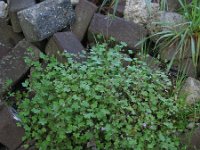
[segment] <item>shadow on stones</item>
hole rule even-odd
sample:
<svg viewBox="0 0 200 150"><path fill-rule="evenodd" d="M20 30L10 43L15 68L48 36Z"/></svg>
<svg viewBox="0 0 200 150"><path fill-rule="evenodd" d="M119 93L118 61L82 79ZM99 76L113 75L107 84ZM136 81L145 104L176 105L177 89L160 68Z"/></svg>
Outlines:
<svg viewBox="0 0 200 150"><path fill-rule="evenodd" d="M8 150L8 148L2 144L0 142L0 150Z"/></svg>
<svg viewBox="0 0 200 150"><path fill-rule="evenodd" d="M27 90L22 86L23 81L24 83L25 81L25 80L29 78L30 72L30 70L28 70L28 72L21 77L9 90L11 92L15 92L19 91L22 92ZM3 96L3 98L6 102L7 100L7 103L15 109L17 110L16 99L15 97L10 97L8 96L8 92L6 92ZM0 148L0 150L3 150L5 149L1 149L1 145Z"/></svg>

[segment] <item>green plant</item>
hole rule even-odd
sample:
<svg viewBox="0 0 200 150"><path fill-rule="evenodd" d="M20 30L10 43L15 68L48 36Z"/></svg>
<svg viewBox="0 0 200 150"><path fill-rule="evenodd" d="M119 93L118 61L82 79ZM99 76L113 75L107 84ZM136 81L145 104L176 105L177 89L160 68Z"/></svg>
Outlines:
<svg viewBox="0 0 200 150"><path fill-rule="evenodd" d="M61 64L54 57L49 58L41 53L41 57L46 64L45 68L38 62L26 61L34 66L34 70L31 75L31 78L24 82L23 85L27 90L18 107L20 120L21 118L25 133L24 141L34 140L37 149L43 150L50 149L64 150L69 149L77 150L86 149L91 145L95 146L98 149L115 149L113 150L128 149L140 150L149 149L168 149L173 150L179 148L179 140L175 133L178 131L182 131L187 123L179 119L179 115L185 113L185 108L175 101L174 95L170 95L167 91L172 88L171 82L163 72L159 71L153 71L144 63L135 59L131 59L120 52L125 44L123 43L110 47L110 44L102 43L95 46L90 50L90 54L85 62L79 63L73 60L70 54L66 54L67 63ZM125 67L122 63L125 61L131 62L131 65Z"/></svg>
<svg viewBox="0 0 200 150"><path fill-rule="evenodd" d="M188 22L181 23L172 27L168 24L161 22L156 23L160 25L161 25L162 28L166 28L163 31L156 33L149 38L151 38L155 36L159 36L160 37L156 42L156 47L160 49L160 50L164 49L173 45L175 45L175 54L170 63L169 68L170 69L172 65L175 58L176 57L177 57L181 60L183 60L184 56L190 51L192 55L193 65L194 63L195 68L197 68L199 58L200 44L200 15L199 17L200 11L200 1L198 0L192 0L192 2L188 4L185 0L179 0L179 2L181 6L180 14L182 14L184 18Z"/></svg>

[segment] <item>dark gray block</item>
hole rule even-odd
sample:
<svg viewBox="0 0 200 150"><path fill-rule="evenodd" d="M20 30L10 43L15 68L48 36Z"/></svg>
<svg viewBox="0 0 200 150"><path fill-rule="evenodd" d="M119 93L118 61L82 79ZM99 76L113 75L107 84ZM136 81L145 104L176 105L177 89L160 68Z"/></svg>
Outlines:
<svg viewBox="0 0 200 150"><path fill-rule="evenodd" d="M20 32L22 31L21 28L17 14L19 11L32 6L36 4L35 0L10 0L9 5L9 16L11 20L12 26L14 32Z"/></svg>
<svg viewBox="0 0 200 150"><path fill-rule="evenodd" d="M14 32L13 31L11 26L4 24L0 24L0 45L2 45L9 48L13 48L18 42L24 38L22 34L18 34Z"/></svg>
<svg viewBox="0 0 200 150"><path fill-rule="evenodd" d="M66 27L74 22L75 17L75 13L72 7L70 0L48 0L37 4L30 8L18 12L18 15L23 32L25 36L28 41L33 42L40 41L50 36Z"/></svg>
<svg viewBox="0 0 200 150"><path fill-rule="evenodd" d="M37 60L38 58L39 53L39 49L34 46L28 42L24 40L21 40L16 46L16 47L0 60L0 98L8 89L8 87L6 87L6 83L8 80L12 80L13 81L12 84L13 85L23 77L28 71L30 67L25 62L24 57L29 57L30 59ZM29 51L28 53L28 49L32 49L34 55L31 55Z"/></svg>
<svg viewBox="0 0 200 150"><path fill-rule="evenodd" d="M97 9L97 6L90 2L86 0L80 0L80 1L76 7L75 11L76 13L76 20L72 27L72 32L77 36L80 41L82 40L88 28L90 22L93 16Z"/></svg>
<svg viewBox="0 0 200 150"><path fill-rule="evenodd" d="M84 50L84 48L81 44L80 42L75 35L71 32L59 32L55 34L54 35L49 41L46 47L45 51L48 55L52 56L53 55L61 62L66 62L66 58L64 58L61 54L65 52L71 53L73 54L77 54L81 53L82 50ZM83 61L80 59L75 59L78 61Z"/></svg>
<svg viewBox="0 0 200 150"><path fill-rule="evenodd" d="M0 59L6 55L9 51L10 51L12 50L2 45L0 45Z"/></svg>
<svg viewBox="0 0 200 150"><path fill-rule="evenodd" d="M134 49L139 49L141 48L135 45L141 40L141 39L147 35L147 30L143 27L140 25L136 24L132 22L125 21L123 18L115 17L111 17L99 14L95 14L91 22L90 26L88 30L89 34L89 38L90 42L93 42L94 40L93 35L100 34L101 34L106 38L113 37L119 42L126 42L129 48Z"/></svg>
<svg viewBox="0 0 200 150"><path fill-rule="evenodd" d="M10 150L14 150L22 144L22 138L24 135L24 129L20 127L17 127L16 123L19 122L19 121L15 114L12 110L12 108L6 106L5 104L1 103L0 104L0 143L2 144Z"/></svg>

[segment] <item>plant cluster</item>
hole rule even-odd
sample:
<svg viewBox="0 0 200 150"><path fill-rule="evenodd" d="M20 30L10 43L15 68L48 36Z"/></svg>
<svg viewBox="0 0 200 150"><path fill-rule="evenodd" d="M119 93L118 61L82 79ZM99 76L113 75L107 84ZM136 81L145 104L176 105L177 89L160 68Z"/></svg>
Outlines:
<svg viewBox="0 0 200 150"><path fill-rule="evenodd" d="M46 65L44 68L39 62L30 62L34 67L30 78L22 84L28 90L23 95L22 99L18 107L19 113L25 133L24 141L34 140L36 148L43 150L50 149L66 150L67 149L79 150L94 147L97 149L111 149L115 150L126 149L142 150L147 149L168 149L173 150L179 148L179 141L176 133L185 128L185 122L182 120L186 113L184 104L180 104L175 101L175 96L168 93L171 88L171 83L167 76L161 71L153 71L144 63L136 59L130 58L120 52L125 44L119 44L112 47L106 43L95 45L91 50L85 61L81 63L76 62L70 54L66 55L67 63L60 63L53 57L50 58L41 53L41 56ZM130 66L124 66L123 62L131 62Z"/></svg>
<svg viewBox="0 0 200 150"><path fill-rule="evenodd" d="M190 54L191 52L193 63L195 68L197 68L198 62L199 60L200 42L200 1L198 0L192 0L190 4L185 0L178 0L180 4L181 7L179 12L183 17L185 20L184 22L176 25L172 28L171 28L169 24L161 22L162 23L157 23L166 29L164 30L154 34L152 37L156 36L160 36L156 43L156 47L157 47L162 50L173 45L175 45L175 54L172 60L171 65L176 56L177 57L181 60L183 60L184 56Z"/></svg>

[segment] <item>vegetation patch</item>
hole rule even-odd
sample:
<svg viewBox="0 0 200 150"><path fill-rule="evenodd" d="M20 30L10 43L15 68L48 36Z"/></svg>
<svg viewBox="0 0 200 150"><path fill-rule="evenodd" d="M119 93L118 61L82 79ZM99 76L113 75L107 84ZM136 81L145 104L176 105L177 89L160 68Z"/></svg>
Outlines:
<svg viewBox="0 0 200 150"><path fill-rule="evenodd" d="M29 79L22 84L28 90L19 97L21 101L18 107L19 113L25 133L24 141L35 141L35 147L42 150L51 149L67 149L80 150L95 147L98 149L133 149L137 150L152 149L169 149L171 150L180 148L179 140L177 133L184 130L189 116L193 110L190 106L186 107L186 105L177 100L175 94L172 95L170 91L173 86L167 76L162 71L153 71L144 63L134 58L133 59L121 53L124 43L119 44L111 47L108 43L101 43L91 48L89 54L84 62L80 63L73 60L74 56L66 55L67 62L63 64L58 62L54 57L49 58L41 53L41 57L47 66L43 67L39 62L26 61L33 65L34 69ZM124 66L124 62L130 62L130 66Z"/></svg>

